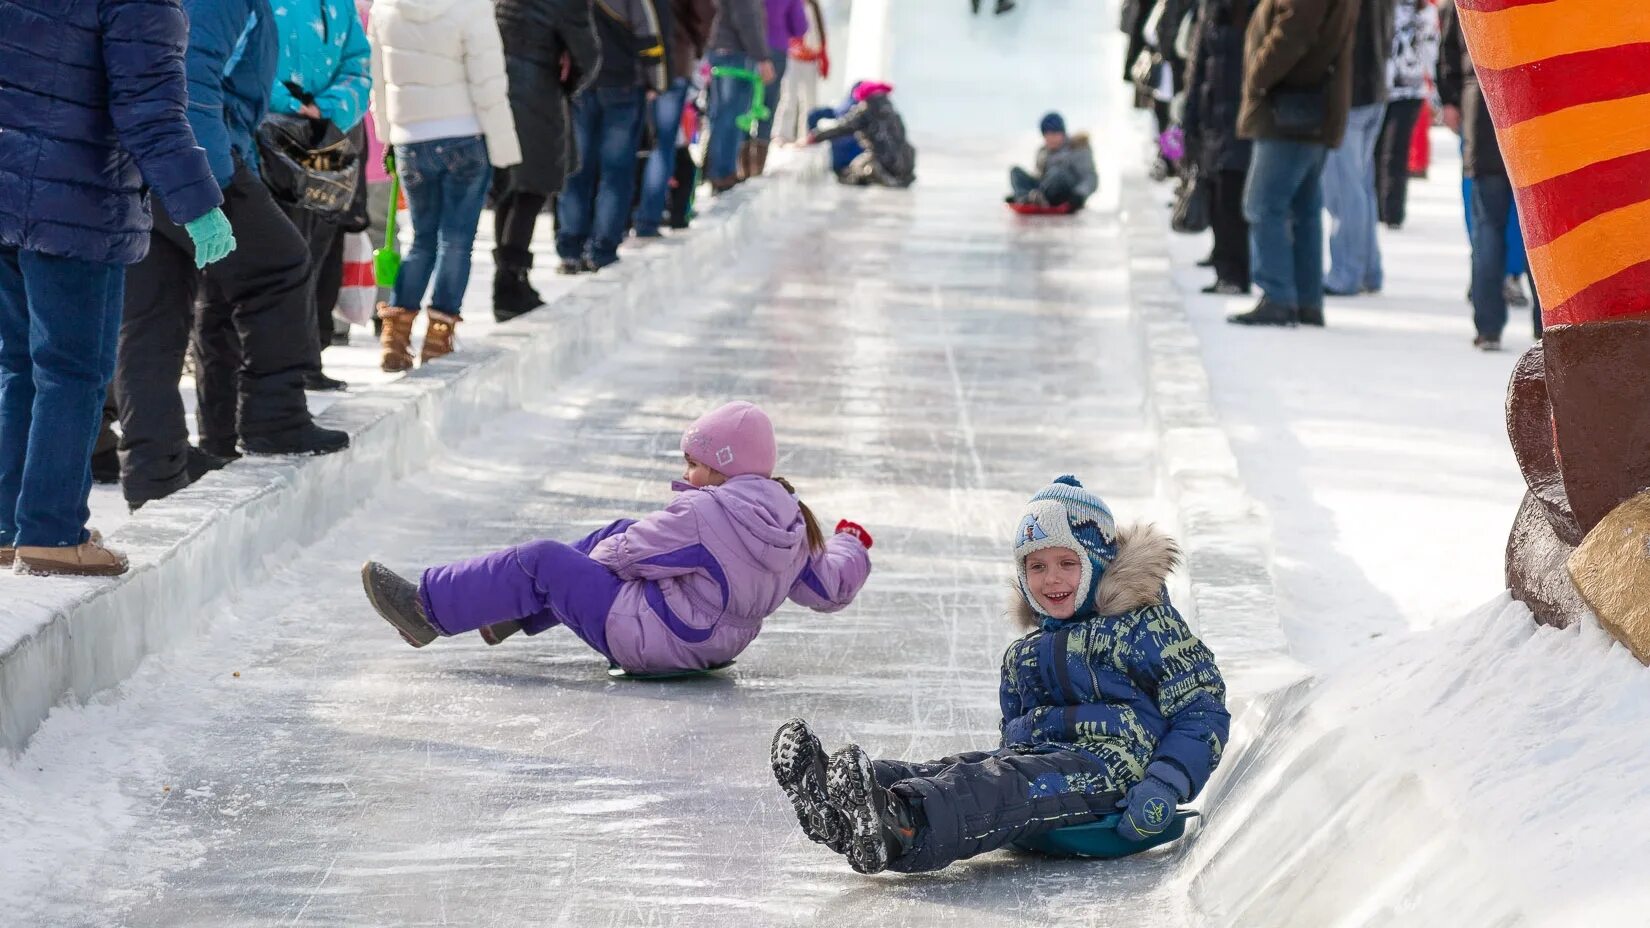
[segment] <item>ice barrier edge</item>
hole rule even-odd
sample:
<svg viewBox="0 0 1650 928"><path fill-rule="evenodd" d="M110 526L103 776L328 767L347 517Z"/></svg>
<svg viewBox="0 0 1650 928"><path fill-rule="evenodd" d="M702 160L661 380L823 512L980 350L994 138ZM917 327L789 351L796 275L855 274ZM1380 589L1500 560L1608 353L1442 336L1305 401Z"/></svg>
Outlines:
<svg viewBox="0 0 1650 928"><path fill-rule="evenodd" d="M570 292L452 356L422 367L400 380L353 394L321 413L318 422L351 432L352 448L338 454L309 458L247 458L195 486L147 506L109 540L131 557L132 571L114 581L47 579L13 603L21 614L0 620L0 745L9 757L18 755L53 708L65 702L80 703L128 678L144 658L204 628L203 607L263 577L297 547L312 542L366 501L376 485L420 471L435 449L458 442L529 395L541 395L597 361L633 329L721 264L715 259L736 248L770 217L785 216L808 188L825 177L824 153L777 162L760 183L745 185L713 201L696 219L691 235L658 241L598 276L583 278Z"/></svg>

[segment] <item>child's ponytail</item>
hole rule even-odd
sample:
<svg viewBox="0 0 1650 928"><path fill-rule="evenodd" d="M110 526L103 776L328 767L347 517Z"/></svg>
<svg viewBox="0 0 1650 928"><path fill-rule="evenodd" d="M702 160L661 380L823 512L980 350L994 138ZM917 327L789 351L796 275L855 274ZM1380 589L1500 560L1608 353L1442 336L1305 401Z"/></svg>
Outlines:
<svg viewBox="0 0 1650 928"><path fill-rule="evenodd" d="M806 504L797 499L801 514L805 523L807 540L810 552L817 553L823 550L824 546L823 534L814 515ZM796 491L786 478L774 477L772 479L788 492L792 497L796 499Z"/></svg>

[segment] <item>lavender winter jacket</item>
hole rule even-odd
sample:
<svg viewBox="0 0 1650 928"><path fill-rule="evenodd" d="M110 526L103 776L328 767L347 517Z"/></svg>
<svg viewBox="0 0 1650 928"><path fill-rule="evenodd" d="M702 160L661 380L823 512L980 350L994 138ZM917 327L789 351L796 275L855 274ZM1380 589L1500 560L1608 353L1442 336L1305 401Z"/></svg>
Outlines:
<svg viewBox="0 0 1650 928"><path fill-rule="evenodd" d="M817 611L834 612L850 604L871 571L867 550L851 535L834 535L821 553L810 555L799 505L776 481L756 476L740 476L719 487L697 489L681 481L672 485L680 494L666 507L597 544L590 556L626 582L613 605L605 628L612 659L628 670L641 671L705 667L733 659L756 637L764 620L788 598Z"/></svg>

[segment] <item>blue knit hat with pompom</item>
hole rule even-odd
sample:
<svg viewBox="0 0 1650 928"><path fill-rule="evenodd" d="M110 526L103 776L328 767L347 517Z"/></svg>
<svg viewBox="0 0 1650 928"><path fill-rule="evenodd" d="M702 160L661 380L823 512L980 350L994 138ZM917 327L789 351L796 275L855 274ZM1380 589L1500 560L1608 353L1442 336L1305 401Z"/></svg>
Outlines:
<svg viewBox="0 0 1650 928"><path fill-rule="evenodd" d="M1025 567L1025 558L1034 552L1051 548L1064 548L1086 555L1079 587L1082 592L1074 619L1090 617L1094 612L1095 592L1104 573L1117 554L1116 527L1112 512L1101 499L1084 488L1078 478L1064 474L1032 496L1017 529L1013 547L1020 591L1031 608L1041 617L1048 618L1030 592Z"/></svg>

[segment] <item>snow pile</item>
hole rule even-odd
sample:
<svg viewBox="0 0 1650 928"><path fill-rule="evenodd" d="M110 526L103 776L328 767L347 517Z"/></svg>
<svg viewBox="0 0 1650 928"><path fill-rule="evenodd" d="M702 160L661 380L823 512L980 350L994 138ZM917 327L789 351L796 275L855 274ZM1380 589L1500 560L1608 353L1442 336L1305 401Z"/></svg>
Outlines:
<svg viewBox="0 0 1650 928"><path fill-rule="evenodd" d="M1184 869L1195 908L1213 925L1641 925L1650 901L1643 865L1650 848L1650 673L1593 623L1562 631L1534 625L1526 607L1503 596L1457 622L1392 643L1361 666L1323 682L1313 693L1296 689L1266 708L1259 737L1229 762L1217 791L1218 810L1191 848Z"/></svg>

